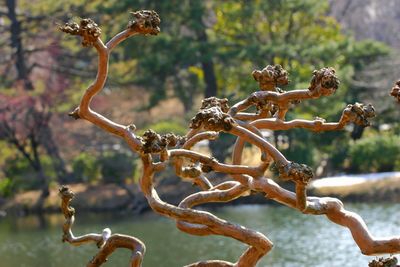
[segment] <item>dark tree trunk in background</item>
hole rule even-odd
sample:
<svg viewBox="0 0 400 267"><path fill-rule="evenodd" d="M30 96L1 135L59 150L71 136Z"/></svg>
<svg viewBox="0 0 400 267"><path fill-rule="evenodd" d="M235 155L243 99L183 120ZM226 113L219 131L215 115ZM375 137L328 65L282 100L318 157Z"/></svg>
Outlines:
<svg viewBox="0 0 400 267"><path fill-rule="evenodd" d="M32 83L29 78L29 72L24 56L24 51L21 36L22 31L21 22L18 20L16 12L16 0L6 0L7 9L8 9L7 15L11 22L10 32L11 38L11 46L14 51L15 65L17 72L17 80L23 82L24 88L26 90L33 90L34 88Z"/></svg>
<svg viewBox="0 0 400 267"><path fill-rule="evenodd" d="M361 138L364 131L365 127L364 127L358 125L354 125L354 127L351 133L351 137L353 140L357 140Z"/></svg>
<svg viewBox="0 0 400 267"><path fill-rule="evenodd" d="M59 150L54 140L52 131L47 125L42 131L41 139L43 140L39 141L43 144L44 149L45 149L47 154L51 157L54 170L55 170L58 181L62 184L67 183L69 179L68 179L70 174L67 172L64 161L60 155Z"/></svg>
<svg viewBox="0 0 400 267"><path fill-rule="evenodd" d="M205 97L206 98L217 95L217 86L214 68L214 64L211 59L210 60L203 62L202 63L202 67L204 75L204 81L206 85L205 94L204 93Z"/></svg>
<svg viewBox="0 0 400 267"><path fill-rule="evenodd" d="M37 209L42 210L44 206L44 202L45 200L49 195L49 182L50 182L47 176L44 171L42 163L40 159L39 153L38 148L39 150L39 144L36 136L34 135L30 135L29 139L32 151L33 161L32 167L33 167L41 184L40 188L41 190L41 194L37 203L36 202L36 207Z"/></svg>
<svg viewBox="0 0 400 267"><path fill-rule="evenodd" d="M202 45L200 50L201 56L201 64L204 76L204 80L206 87L204 93L204 97L206 98L214 96L217 96L217 85L214 66L210 52L207 35L204 28L197 33L198 40ZM226 158L228 149L225 147L226 143L221 135L216 141L209 142L209 147L212 152L212 155L216 157L218 160L222 161Z"/></svg>
<svg viewBox="0 0 400 267"><path fill-rule="evenodd" d="M204 75L204 81L206 85L205 91L204 94L205 98L218 95L217 94L217 85L214 66L211 55L210 54L210 49L208 41L208 38L204 28L201 29L201 30L197 32L198 41L200 42L202 46L200 50L201 56L201 64Z"/></svg>
<svg viewBox="0 0 400 267"><path fill-rule="evenodd" d="M187 99L186 101L183 101L182 105L183 103L185 113L189 113L193 108L193 99Z"/></svg>
<svg viewBox="0 0 400 267"><path fill-rule="evenodd" d="M48 196L50 195L49 186L49 180L44 172L44 171L41 165L38 167L41 169L37 169L38 178L41 182L41 193L39 198L36 204L36 209L41 210L43 210L45 201Z"/></svg>

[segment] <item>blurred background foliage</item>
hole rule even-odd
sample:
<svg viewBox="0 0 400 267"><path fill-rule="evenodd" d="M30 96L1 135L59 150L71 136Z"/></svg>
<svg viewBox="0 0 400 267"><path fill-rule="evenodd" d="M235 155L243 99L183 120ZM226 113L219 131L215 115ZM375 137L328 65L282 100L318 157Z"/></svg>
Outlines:
<svg viewBox="0 0 400 267"><path fill-rule="evenodd" d="M202 98L211 96L228 97L231 104L259 89L250 72L270 64L280 64L289 71L291 83L284 90L307 88L313 70L328 66L335 67L341 80L340 89L333 96L305 102L292 107L287 119L323 117L328 121L337 121L348 102L370 102L376 106L378 117L369 129L352 126L341 132L314 133L299 129L271 133L270 139L290 160L311 165L319 176L347 172L371 172L400 170L399 108L388 95L389 88L399 76L398 39L392 38L393 32L379 30L378 20L367 19L371 8L376 8L374 17L381 16L381 20L398 20L398 16L389 16L397 6L390 1L378 6L374 0L362 1L279 0L267 1L256 0L246 1L132 0L48 1L5 0L0 6L0 196L7 197L24 190L40 189L46 197L51 182L62 183L80 182L91 183L130 183L137 172L135 160L119 141L83 122L72 122L65 114L77 105L80 97L95 75L97 58L94 49L85 49L80 46L80 39L62 35L57 29L57 25L77 18L91 17L102 27L102 40L107 40L124 28L129 18L128 10L155 9L162 18L161 33L155 37L133 37L115 49L111 56L110 75L105 89L94 103L96 109L118 121L127 124L133 122L138 126L139 132L150 127L157 131L184 134L189 120L198 108ZM225 134L209 146L220 160L228 158L233 139ZM368 28L368 33L359 33L363 27Z"/></svg>

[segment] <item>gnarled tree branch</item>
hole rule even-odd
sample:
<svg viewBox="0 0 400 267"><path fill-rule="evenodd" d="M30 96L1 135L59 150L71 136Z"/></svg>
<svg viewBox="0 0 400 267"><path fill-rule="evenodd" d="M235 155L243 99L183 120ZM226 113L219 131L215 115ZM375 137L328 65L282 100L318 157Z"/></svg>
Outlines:
<svg viewBox="0 0 400 267"><path fill-rule="evenodd" d="M60 29L74 35L83 36L83 46L94 46L98 54L98 70L96 78L83 95L79 105L71 114L74 118L87 120L100 128L125 140L130 148L139 154L143 164L143 173L139 183L142 191L152 209L157 213L175 220L179 230L194 235L220 235L232 238L249 246L236 262L213 260L199 262L187 265L193 267L207 266L221 267L225 266L252 267L272 248L272 242L263 234L219 218L209 212L196 210L194 206L214 202L226 202L248 195L250 191L261 192L267 197L306 214L324 215L334 223L348 228L362 253L369 255L384 253L400 253L400 236L383 239L373 237L361 217L355 213L345 210L343 205L338 199L313 197L307 196L307 184L313 176L312 169L305 165L292 162L284 157L282 153L262 136L261 129L286 130L294 128L303 128L318 132L343 129L349 122L364 126L369 126L370 120L375 115L373 106L357 103L347 106L338 122L327 122L319 117L311 121L298 119L285 121L286 114L289 110L290 104L333 94L338 89L339 81L333 68L323 68L314 72L308 89L285 92L277 87L288 83L288 73L280 66L270 66L253 72L254 79L259 83L260 91L255 92L245 99L229 107L228 100L211 97L203 100L201 107L190 123L190 129L183 138L172 134L160 135L150 129L141 137L135 135L135 124L126 126L116 123L90 109L90 104L95 95L103 89L108 73L109 55L116 46L129 37L139 34L158 35L160 19L155 11L139 11L133 13L134 20L129 22L127 29L116 35L104 45L100 38L101 30L91 19L83 19L80 24L68 23ZM131 266L140 266L144 251L144 245L138 240L132 237L119 235L110 235L107 229L101 234L90 234L74 238L71 228L74 220L74 210L68 205L73 195L68 189L64 188L60 191L63 199L62 208L66 221L63 228L64 234L63 240L75 245L91 242L96 243L102 248L88 266L100 266L114 249L121 247L130 248L133 252ZM164 170L168 164L173 164L177 175L198 185L201 190L185 198L178 206L167 203L160 199L153 183L153 174ZM209 156L191 150L194 145L203 140L215 140L221 131L237 136L231 164L222 163ZM295 193L284 189L264 174L272 160L276 163L281 178L294 182L296 186ZM244 146L246 142L258 147L262 154L259 166L252 167L241 164ZM229 174L232 180L215 185L204 174L211 171ZM258 108L256 113L242 112L252 106ZM392 90L392 95L397 96L398 86Z"/></svg>
<svg viewBox="0 0 400 267"><path fill-rule="evenodd" d="M87 265L87 267L96 267L100 266L107 261L107 257L113 253L116 249L121 248L131 249L132 255L129 267L141 267L145 251L145 244L136 238L131 236L118 234L111 234L111 230L108 228L104 229L101 234L91 233L76 237L73 235L72 228L75 218L75 209L69 205L75 194L67 187L64 186L60 188L59 192L61 199L61 209L65 219L63 226L63 236L62 241L67 242L75 246L78 246L89 243L96 243L99 249L98 253L93 258Z"/></svg>

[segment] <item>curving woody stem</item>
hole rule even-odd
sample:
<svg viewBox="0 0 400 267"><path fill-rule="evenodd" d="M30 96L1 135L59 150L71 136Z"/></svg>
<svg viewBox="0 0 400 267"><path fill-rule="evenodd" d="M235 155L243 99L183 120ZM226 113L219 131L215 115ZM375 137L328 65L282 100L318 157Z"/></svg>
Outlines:
<svg viewBox="0 0 400 267"><path fill-rule="evenodd" d="M194 263L186 266L197 267L203 266L214 267L232 266L239 267L253 267L272 247L272 242L263 234L219 218L211 213L194 209L198 205L214 202L228 202L240 197L249 195L250 191L263 192L267 197L306 214L325 215L332 221L349 229L356 243L364 254L369 255L381 253L400 253L400 237L381 239L374 238L369 232L364 222L360 216L344 209L343 205L338 199L310 197L306 193L307 184L313 176L312 170L308 166L289 161L284 155L262 136L261 129L286 130L294 128L303 128L317 132L343 129L348 123L355 123L362 126L369 126L369 120L375 115L373 106L357 103L347 106L338 122L329 122L317 117L313 121L298 119L285 122L285 116L291 105L296 104L303 100L312 99L333 94L338 88L339 81L333 68L324 68L314 72L308 89L285 92L276 86L286 85L289 81L287 71L280 66L268 66L262 70L253 72L253 77L259 84L260 90L229 108L228 99L220 99L213 97L205 99L198 113L192 118L189 132L183 137L172 134L161 135L151 130L146 131L142 137L134 135L135 126L118 124L91 109L90 104L95 95L103 89L108 73L109 55L116 46L129 37L139 34L158 35L160 19L154 11L145 10L132 13L134 19L128 23L128 27L105 44L100 40L101 30L91 19L84 19L79 23L68 23L59 29L73 35L81 35L83 46L93 46L98 54L98 70L96 78L85 92L78 107L70 114L73 118L87 120L100 128L125 140L131 149L139 154L143 164L143 172L140 182L140 187L150 206L154 211L176 221L177 228L189 234L202 236L209 235L220 235L229 237L246 244L247 248L236 262L210 260ZM66 221L64 225L64 240L76 246L90 241L101 245L101 249L93 261L99 266L114 249L120 247L127 247L133 250L136 261L130 266L139 266L144 253L144 245L138 240L132 237L113 235L107 240L100 234L91 234L80 237L74 237L71 230L74 219L74 210L68 205L72 197L70 191L62 188L63 203L62 208ZM153 177L155 173L165 170L168 164L173 165L177 175L198 185L201 190L185 198L178 206L167 203L160 199L153 184ZM221 131L237 136L231 164L221 163L214 158L191 150L194 145L202 140L215 140ZM282 188L272 180L263 175L272 161L276 163L281 178L295 183L297 189L293 192ZM254 167L241 164L243 150L246 142L258 147L262 154L259 165ZM229 174L232 180L215 185L205 175L211 171ZM256 106L257 113L243 112L251 106Z"/></svg>
<svg viewBox="0 0 400 267"><path fill-rule="evenodd" d="M138 239L131 236L118 234L111 234L111 230L108 228L104 229L101 234L92 233L81 236L75 237L72 232L72 228L75 218L75 209L69 205L75 194L67 187L64 186L59 189L59 193L61 200L61 209L65 219L63 226L63 236L62 241L67 242L75 246L78 246L89 243L96 243L99 249L98 253L93 258L87 265L87 267L98 267L107 261L107 257L113 253L117 248L125 248L131 250L132 254L129 267L141 267L145 250L145 245Z"/></svg>

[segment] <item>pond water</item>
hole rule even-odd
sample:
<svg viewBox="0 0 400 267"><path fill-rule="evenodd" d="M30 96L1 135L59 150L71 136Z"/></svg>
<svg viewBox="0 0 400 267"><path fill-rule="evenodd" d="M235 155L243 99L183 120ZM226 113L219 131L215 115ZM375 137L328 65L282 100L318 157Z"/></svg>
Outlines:
<svg viewBox="0 0 400 267"><path fill-rule="evenodd" d="M303 215L291 209L281 206L253 205L224 207L215 211L218 216L260 231L270 238L274 243L274 249L262 259L258 266L295 267L334 266L341 267L366 267L373 258L362 255L352 239L349 231L328 221L324 216ZM178 231L171 220L149 213L141 216L110 214L82 214L78 211L76 224L74 228L75 234L98 232L108 226L115 232L134 235L145 242L147 249L143 267L176 267L206 259L221 259L235 261L244 250L246 246L229 238L212 236L206 237L194 237ZM0 267L46 267L55 266L60 267L85 266L88 261L97 251L96 245L85 245L77 248L61 242L61 226L63 219L61 215L50 215L43 218L33 217L14 218L10 217L0 218ZM353 204L345 206L364 217L374 236L388 236L400 233L399 204ZM104 266L113 267L128 266L129 250L117 250Z"/></svg>

